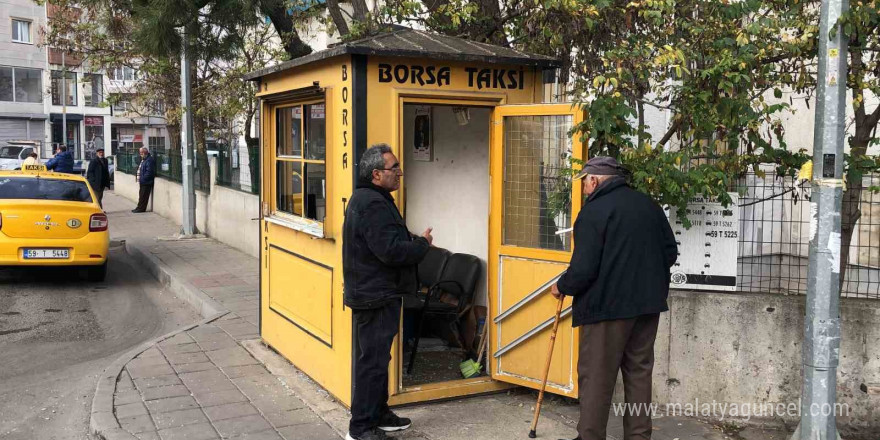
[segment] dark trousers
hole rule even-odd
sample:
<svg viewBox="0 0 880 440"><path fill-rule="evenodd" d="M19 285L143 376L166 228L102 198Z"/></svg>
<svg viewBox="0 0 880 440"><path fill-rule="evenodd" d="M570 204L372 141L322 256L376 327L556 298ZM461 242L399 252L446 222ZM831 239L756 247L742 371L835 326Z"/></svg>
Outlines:
<svg viewBox="0 0 880 440"><path fill-rule="evenodd" d="M94 190L99 206L103 207L102 203L104 188L99 188L101 189L94 189Z"/></svg>
<svg viewBox="0 0 880 440"><path fill-rule="evenodd" d="M349 427L349 433L353 436L357 436L378 426L381 416L388 412L388 370L391 357L391 346L400 324L400 301L394 301L380 308L364 310L353 310L353 319L355 354L353 370L353 386L351 410L352 416Z"/></svg>
<svg viewBox="0 0 880 440"><path fill-rule="evenodd" d="M659 320L659 313L627 319L606 321L581 326L578 369L580 416L578 427L579 436L584 440L605 440L607 423L618 370L622 372L626 404L640 405L641 412L638 416L628 410L623 417L624 440L651 440L652 430L651 414L647 414L643 405L650 405L652 398L652 373L654 361L654 346Z"/></svg>
<svg viewBox="0 0 880 440"><path fill-rule="evenodd" d="M153 184L140 184L139 200L136 209L140 211L146 211L147 207L153 188Z"/></svg>

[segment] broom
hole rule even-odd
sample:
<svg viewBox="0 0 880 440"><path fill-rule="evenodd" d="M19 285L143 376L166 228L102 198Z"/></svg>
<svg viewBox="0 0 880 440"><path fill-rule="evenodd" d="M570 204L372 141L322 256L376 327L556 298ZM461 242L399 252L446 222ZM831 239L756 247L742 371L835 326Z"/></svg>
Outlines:
<svg viewBox="0 0 880 440"><path fill-rule="evenodd" d="M462 375L465 379L474 377L480 374L482 370L482 366L479 362L482 358L487 342L487 334L489 323L486 322L483 329L476 359L474 360L469 358L460 363L460 368Z"/></svg>

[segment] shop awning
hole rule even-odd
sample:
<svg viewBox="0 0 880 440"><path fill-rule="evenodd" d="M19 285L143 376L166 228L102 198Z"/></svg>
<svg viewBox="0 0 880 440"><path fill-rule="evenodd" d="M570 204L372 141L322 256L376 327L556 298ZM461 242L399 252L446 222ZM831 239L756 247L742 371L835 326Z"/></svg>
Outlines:
<svg viewBox="0 0 880 440"><path fill-rule="evenodd" d="M406 28L402 28L397 30L338 45L334 47L252 72L243 77L247 80L255 80L263 76L345 54L353 54L379 56L425 58L434 60L461 61L532 66L546 68L560 67L559 61L552 57L527 53L511 48L476 42L460 38Z"/></svg>
<svg viewBox="0 0 880 440"><path fill-rule="evenodd" d="M66 116L66 120L70 122L71 121L79 121L83 120L83 114L67 113ZM64 115L60 113L50 113L50 122L54 123L57 122L62 122L64 118Z"/></svg>

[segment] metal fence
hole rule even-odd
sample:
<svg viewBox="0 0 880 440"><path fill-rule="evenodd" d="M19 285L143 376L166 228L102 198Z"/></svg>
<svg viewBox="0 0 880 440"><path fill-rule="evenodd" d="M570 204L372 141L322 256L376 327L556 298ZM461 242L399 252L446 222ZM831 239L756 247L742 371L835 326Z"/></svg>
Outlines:
<svg viewBox="0 0 880 440"><path fill-rule="evenodd" d="M115 150L115 156L116 166L119 171L131 174L136 173L140 160L139 154L136 150L120 149Z"/></svg>
<svg viewBox="0 0 880 440"><path fill-rule="evenodd" d="M751 173L738 180L735 190L739 193L740 226L738 264L738 290L746 292L775 292L785 294L806 294L811 216L810 183L798 184L788 177L777 177L769 170L763 178ZM863 179L858 205L861 215L855 223L849 251L849 260L844 273L845 277L841 292L841 297L880 299L880 193L873 191L880 183L880 175L866 175Z"/></svg>
<svg viewBox="0 0 880 440"><path fill-rule="evenodd" d="M254 194L259 194L260 189L259 164L259 148L249 148L245 156L243 149L235 149L231 151L226 148L220 150L217 159L217 163L216 184L222 186Z"/></svg>
<svg viewBox="0 0 880 440"><path fill-rule="evenodd" d="M175 150L169 151L158 151L154 153L156 162L157 172L157 176L176 182L182 183L182 157L180 152ZM210 171L208 162L204 157L202 160L194 159L193 174L193 184L195 189L205 192L210 192Z"/></svg>

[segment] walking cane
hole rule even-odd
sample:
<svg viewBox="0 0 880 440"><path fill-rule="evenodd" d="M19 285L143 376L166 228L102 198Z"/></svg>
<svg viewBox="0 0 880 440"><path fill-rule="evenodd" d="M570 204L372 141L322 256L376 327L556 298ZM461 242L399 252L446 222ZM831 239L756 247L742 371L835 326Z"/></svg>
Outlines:
<svg viewBox="0 0 880 440"><path fill-rule="evenodd" d="M542 383L539 392L536 405L530 432L529 433L529 438L536 438L536 430L544 395L544 393L548 379L554 346L564 299L564 295L560 295L557 304L553 326L551 331L548 354L546 364L544 370Z"/></svg>

